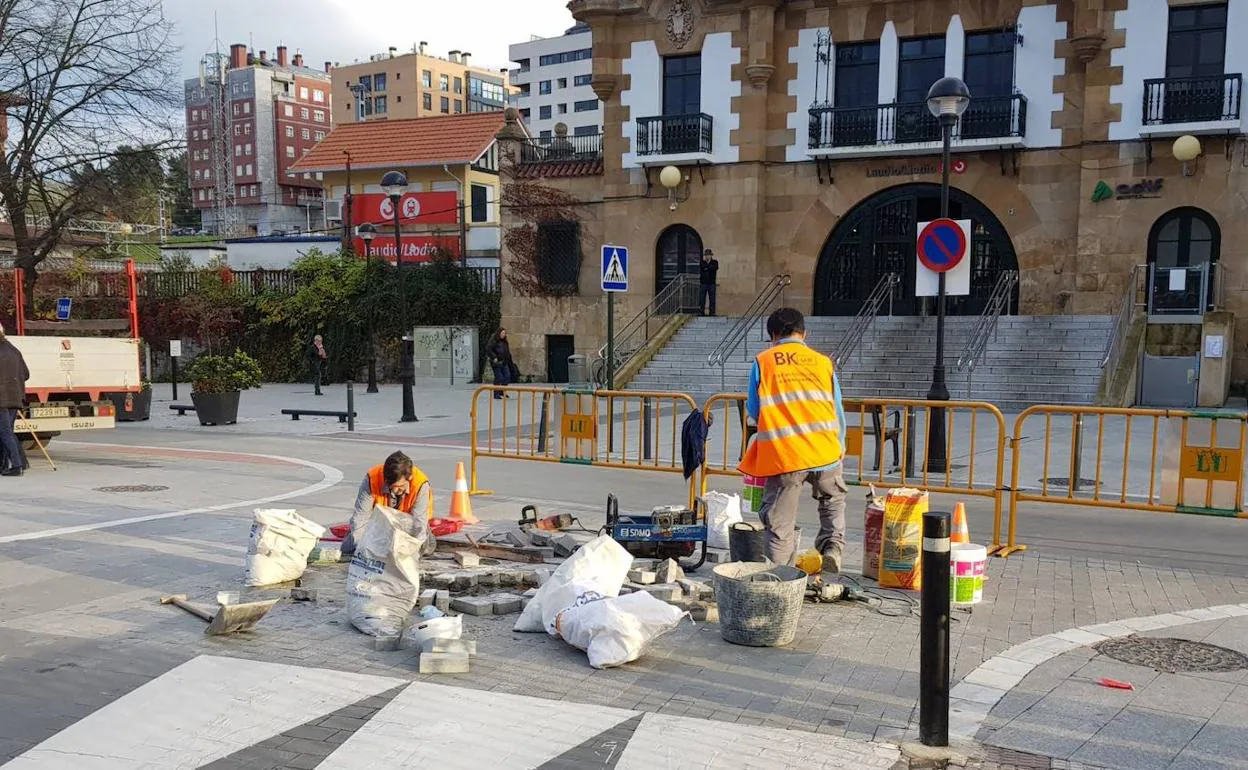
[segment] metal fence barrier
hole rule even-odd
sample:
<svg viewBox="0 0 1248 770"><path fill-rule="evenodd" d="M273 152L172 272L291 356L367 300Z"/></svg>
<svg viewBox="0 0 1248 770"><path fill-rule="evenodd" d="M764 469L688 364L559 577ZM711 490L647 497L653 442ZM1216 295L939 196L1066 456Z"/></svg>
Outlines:
<svg viewBox="0 0 1248 770"><path fill-rule="evenodd" d="M698 407L691 397L683 393L640 391L613 391L573 388L484 385L474 392L471 409L471 445L470 494L491 494L478 483L478 458L513 459L682 474L681 435L684 419ZM689 480L688 504L692 505L697 492L697 471ZM493 398L495 393L502 393L505 398Z"/></svg>

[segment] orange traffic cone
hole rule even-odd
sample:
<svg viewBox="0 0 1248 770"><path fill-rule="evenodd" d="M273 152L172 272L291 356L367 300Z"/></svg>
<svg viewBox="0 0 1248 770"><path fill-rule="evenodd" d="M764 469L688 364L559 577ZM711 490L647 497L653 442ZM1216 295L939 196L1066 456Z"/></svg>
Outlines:
<svg viewBox="0 0 1248 770"><path fill-rule="evenodd" d="M954 509L951 542L968 544L970 543L968 523L965 508L963 502L957 502Z"/></svg>
<svg viewBox="0 0 1248 770"><path fill-rule="evenodd" d="M480 522L472 513L469 493L465 473L464 464L460 461L457 465L454 490L451 496L449 518L453 520L461 520L467 524L475 524Z"/></svg>

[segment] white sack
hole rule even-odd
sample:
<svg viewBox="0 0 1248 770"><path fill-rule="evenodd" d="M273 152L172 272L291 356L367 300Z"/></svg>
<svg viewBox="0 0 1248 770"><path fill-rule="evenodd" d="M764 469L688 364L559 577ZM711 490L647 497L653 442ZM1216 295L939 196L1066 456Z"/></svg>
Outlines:
<svg viewBox="0 0 1248 770"><path fill-rule="evenodd" d="M638 591L624 596L596 599L588 596L558 614L556 624L560 636L570 644L587 652L590 665L597 669L617 666L639 659L653 640L677 627L684 613L679 608L658 599L646 592Z"/></svg>
<svg viewBox="0 0 1248 770"><path fill-rule="evenodd" d="M409 516L385 506L376 506L363 528L356 533L356 550L348 569L346 602L349 621L361 632L375 636L398 636L418 599L419 585L419 559L422 546L428 534L424 517Z"/></svg>
<svg viewBox="0 0 1248 770"><path fill-rule="evenodd" d="M739 495L713 491L705 494L706 511L708 531L708 547L726 550L730 548L729 537L730 528L734 524L743 521L741 510L741 499Z"/></svg>
<svg viewBox="0 0 1248 770"><path fill-rule="evenodd" d="M560 565L523 610L514 627L513 631L535 633L545 630L555 636L554 624L557 613L572 604L580 594L587 590L594 590L603 596L618 596L634 558L626 550L607 535L601 535L580 548Z"/></svg>
<svg viewBox="0 0 1248 770"><path fill-rule="evenodd" d="M255 509L245 564L246 569L245 582L247 586L265 586L291 581L299 578L306 568L309 555L325 532L325 528L299 515L292 509Z"/></svg>

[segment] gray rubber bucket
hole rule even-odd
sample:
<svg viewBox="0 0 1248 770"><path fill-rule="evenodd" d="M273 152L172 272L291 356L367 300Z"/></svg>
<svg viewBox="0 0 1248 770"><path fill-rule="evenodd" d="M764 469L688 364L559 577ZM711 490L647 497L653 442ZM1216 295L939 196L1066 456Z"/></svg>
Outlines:
<svg viewBox="0 0 1248 770"><path fill-rule="evenodd" d="M794 567L766 563L734 562L716 566L713 570L715 596L718 606L722 639L731 643L756 647L789 645L794 640L807 584L807 575Z"/></svg>

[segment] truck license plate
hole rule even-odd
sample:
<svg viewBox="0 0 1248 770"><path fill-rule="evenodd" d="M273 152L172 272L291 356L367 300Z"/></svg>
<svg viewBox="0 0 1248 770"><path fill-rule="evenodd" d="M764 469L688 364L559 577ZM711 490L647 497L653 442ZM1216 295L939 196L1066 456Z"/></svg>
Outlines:
<svg viewBox="0 0 1248 770"><path fill-rule="evenodd" d="M66 418L70 416L70 411L68 407L60 406L51 406L47 407L32 407L29 411L29 419L35 419Z"/></svg>

